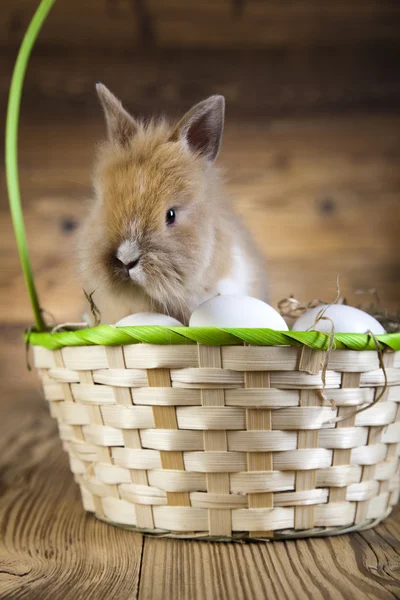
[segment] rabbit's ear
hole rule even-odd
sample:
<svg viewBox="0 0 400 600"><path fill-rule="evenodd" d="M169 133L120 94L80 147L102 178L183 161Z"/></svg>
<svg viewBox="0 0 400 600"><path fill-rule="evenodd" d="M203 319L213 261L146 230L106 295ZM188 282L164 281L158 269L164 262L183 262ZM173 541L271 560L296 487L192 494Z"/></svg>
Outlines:
<svg viewBox="0 0 400 600"><path fill-rule="evenodd" d="M191 150L203 156L211 162L214 162L218 155L222 138L224 123L225 99L220 95L214 95L194 106L179 122L172 136L173 140L183 139Z"/></svg>
<svg viewBox="0 0 400 600"><path fill-rule="evenodd" d="M104 111L106 120L108 136L111 141L123 146L127 145L137 132L137 124L134 118L125 110L120 102L105 85L99 83L95 86Z"/></svg>

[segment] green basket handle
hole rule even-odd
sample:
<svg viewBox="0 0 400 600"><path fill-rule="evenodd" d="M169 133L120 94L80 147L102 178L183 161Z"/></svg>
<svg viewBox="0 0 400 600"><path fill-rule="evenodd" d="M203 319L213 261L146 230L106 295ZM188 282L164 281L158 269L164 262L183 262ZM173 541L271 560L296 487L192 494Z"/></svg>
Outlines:
<svg viewBox="0 0 400 600"><path fill-rule="evenodd" d="M33 46L41 28L55 0L42 0L35 13L29 25L21 45L13 72L9 95L6 126L6 144L5 155L7 188L12 219L21 265L34 316L36 331L44 331L46 327L42 314L37 294L28 252L25 229L22 212L18 172L18 130L20 107L23 83L28 62Z"/></svg>

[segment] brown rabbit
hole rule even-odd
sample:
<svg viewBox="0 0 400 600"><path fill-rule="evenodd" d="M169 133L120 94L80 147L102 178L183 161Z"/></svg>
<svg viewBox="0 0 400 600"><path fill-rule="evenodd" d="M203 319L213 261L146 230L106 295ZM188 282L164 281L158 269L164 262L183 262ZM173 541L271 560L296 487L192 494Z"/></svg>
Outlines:
<svg viewBox="0 0 400 600"><path fill-rule="evenodd" d="M102 315L102 322L114 323L122 317L141 311L153 311L169 314L187 325L191 312L202 302L219 294L243 294L265 299L265 278L262 261L248 234L232 211L218 171L214 164L220 148L224 122L224 98L216 94L196 105L174 126L163 120L144 123L136 120L127 113L117 98L101 83L96 88L105 112L109 139L100 149L95 176L96 198L80 234L78 253L83 286L88 293L94 292L93 298Z"/></svg>

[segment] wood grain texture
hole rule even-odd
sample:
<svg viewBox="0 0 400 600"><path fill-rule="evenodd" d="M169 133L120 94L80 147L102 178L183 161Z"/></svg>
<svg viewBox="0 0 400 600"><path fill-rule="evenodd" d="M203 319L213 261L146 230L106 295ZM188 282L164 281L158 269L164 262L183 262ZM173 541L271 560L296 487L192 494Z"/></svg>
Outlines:
<svg viewBox="0 0 400 600"><path fill-rule="evenodd" d="M273 600L345 599L396 600L400 592L398 568L400 527L398 520L393 517L373 531L334 538L277 542L268 544L250 543L245 545L237 544L221 544L145 539L139 598L156 600L170 596L181 600L197 600L266 598Z"/></svg>
<svg viewBox="0 0 400 600"><path fill-rule="evenodd" d="M25 110L41 114L45 110L55 115L79 115L92 119L98 106L93 84L101 80L116 93L136 115L149 116L162 112L178 116L190 106L209 94L223 93L227 101L227 117L267 119L351 113L397 113L400 102L400 85L397 66L400 60L400 44L358 45L350 51L341 45L322 49L315 52L300 48L295 51L285 48L279 52L264 50L250 50L148 49L114 55L94 48L86 51L70 50L67 55L50 49L35 49L25 83ZM10 50L0 55L0 71L10 74L15 53ZM0 78L0 106L4 105L9 81L8 77Z"/></svg>
<svg viewBox="0 0 400 600"><path fill-rule="evenodd" d="M0 597L10 599L40 599L93 597L97 600L112 598L126 600L138 597L143 600L172 597L181 600L269 598L301 599L318 598L395 600L400 594L399 576L400 540L399 511L374 530L342 537L261 544L217 544L143 538L139 535L103 524L83 512L77 487L74 483L53 422L49 417L36 376L24 370L23 346L18 327L3 327L2 336L8 343L7 349L1 348L0 461L1 485L0 508L1 539L0 544Z"/></svg>
<svg viewBox="0 0 400 600"><path fill-rule="evenodd" d="M96 520L83 511L79 491L70 472L67 458L61 447L55 422L50 419L36 375L29 374L25 366L20 331L3 330L2 340L5 336L9 344L6 350L1 351L0 453L0 598L42 600L88 598L135 598L138 586L143 540L141 535L111 527Z"/></svg>
<svg viewBox="0 0 400 600"><path fill-rule="evenodd" d="M342 44L353 46L358 43L396 40L399 32L400 11L397 3L392 0L349 0L345 2L333 1L322 6L318 0L298 0L282 3L277 0L266 2L251 0L242 0L241 10L237 12L234 0L218 0L203 2L176 0L88 0L83 4L76 0L56 3L41 34L40 44L60 48L73 47L83 48L98 47L109 50L127 50L140 46L217 47L272 47L293 46L312 47L336 44L339 36ZM2 0L2 20L0 26L0 44L4 46L17 43L37 4L36 0Z"/></svg>

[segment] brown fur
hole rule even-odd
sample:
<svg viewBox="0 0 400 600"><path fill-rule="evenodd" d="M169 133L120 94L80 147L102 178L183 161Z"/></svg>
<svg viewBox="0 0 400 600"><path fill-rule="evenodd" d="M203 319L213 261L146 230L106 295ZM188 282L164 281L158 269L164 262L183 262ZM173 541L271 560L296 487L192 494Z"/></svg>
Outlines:
<svg viewBox="0 0 400 600"><path fill-rule="evenodd" d="M79 244L79 254L82 282L87 292L95 292L93 298L101 313L103 322L115 322L126 315L142 311L154 311L169 314L186 324L195 305L218 293L218 282L230 276L232 268L232 252L234 243L240 248L252 273L248 294L259 297L264 295L262 263L247 234L234 215L228 202L218 171L205 152L219 153L212 140L213 148L204 150L204 130L191 132L192 138L188 145L188 135L180 133L187 124L187 116L175 127L165 121L153 121L147 124L134 121L110 93L103 90L106 97L105 107L110 139L100 149L95 174L96 199L82 228ZM140 269L134 271L134 279L123 280L112 262L123 240L133 240L140 249ZM176 223L166 226L165 216L170 207L176 210ZM118 110L123 121L118 124Z"/></svg>

